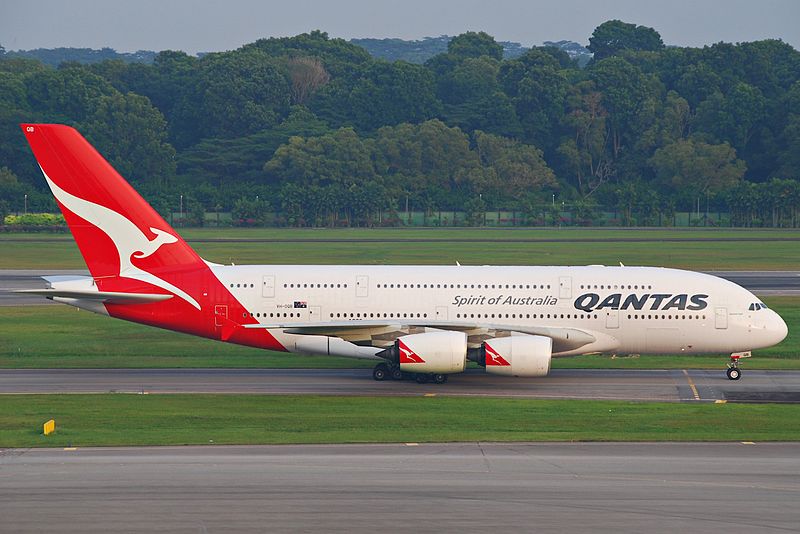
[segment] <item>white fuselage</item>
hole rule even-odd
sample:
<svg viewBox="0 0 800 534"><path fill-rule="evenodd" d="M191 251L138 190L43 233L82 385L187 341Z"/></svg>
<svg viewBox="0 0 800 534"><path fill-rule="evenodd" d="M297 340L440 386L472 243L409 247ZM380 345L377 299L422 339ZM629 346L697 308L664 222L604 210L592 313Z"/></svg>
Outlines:
<svg viewBox="0 0 800 534"><path fill-rule="evenodd" d="M284 330L294 325L353 322L392 322L424 325L433 329L440 325L461 325L501 330L548 328L577 329L591 334L596 340L577 349L554 351L554 356L594 353L619 353L682 354L739 352L774 345L786 336L786 324L749 291L729 281L701 273L664 268L588 266L584 267L406 266L323 266L274 265L270 266L214 266L213 271L261 325L276 327L269 330L291 350L294 336ZM470 347L480 343L480 337L470 336Z"/></svg>

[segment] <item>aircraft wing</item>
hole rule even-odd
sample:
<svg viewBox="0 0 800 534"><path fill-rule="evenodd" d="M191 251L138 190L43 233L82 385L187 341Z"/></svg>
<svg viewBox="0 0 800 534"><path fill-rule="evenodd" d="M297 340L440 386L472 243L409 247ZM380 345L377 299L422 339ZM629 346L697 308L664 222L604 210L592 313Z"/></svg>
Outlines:
<svg viewBox="0 0 800 534"><path fill-rule="evenodd" d="M495 324L459 323L432 320L418 321L377 321L358 320L352 321L317 323L280 323L243 325L244 328L282 329L286 334L325 336L336 337L359 345L390 346L396 338L405 335L424 332L428 330L449 330L466 332L469 345L477 346L485 340L515 332L550 337L553 341L553 352L565 352L574 350L596 341L596 337L589 332L580 329L545 326L530 326Z"/></svg>

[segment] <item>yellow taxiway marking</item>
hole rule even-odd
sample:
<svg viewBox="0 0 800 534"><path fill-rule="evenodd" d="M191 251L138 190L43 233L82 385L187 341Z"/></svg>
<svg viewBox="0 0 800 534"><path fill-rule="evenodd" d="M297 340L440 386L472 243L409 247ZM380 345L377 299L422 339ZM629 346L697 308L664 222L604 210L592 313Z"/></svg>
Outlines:
<svg viewBox="0 0 800 534"><path fill-rule="evenodd" d="M715 404L726 404L727 402L727 400L717 399L716 401L715 399Z"/></svg>
<svg viewBox="0 0 800 534"><path fill-rule="evenodd" d="M73 451L77 450L77 447L66 447L62 450L67 451Z"/></svg>
<svg viewBox="0 0 800 534"><path fill-rule="evenodd" d="M699 393L688 372L686 369L683 369L683 372L687 379L689 385L694 397L694 400L701 400Z"/></svg>
<svg viewBox="0 0 800 534"><path fill-rule="evenodd" d="M427 393L423 395L425 396L423 397L434 397L438 395L435 393Z"/></svg>
<svg viewBox="0 0 800 534"><path fill-rule="evenodd" d="M741 442L741 444L750 445L754 445L755 443L756 442L748 441L745 441Z"/></svg>
<svg viewBox="0 0 800 534"><path fill-rule="evenodd" d="M417 443L405 443L406 446L413 447L419 446L419 444Z"/></svg>

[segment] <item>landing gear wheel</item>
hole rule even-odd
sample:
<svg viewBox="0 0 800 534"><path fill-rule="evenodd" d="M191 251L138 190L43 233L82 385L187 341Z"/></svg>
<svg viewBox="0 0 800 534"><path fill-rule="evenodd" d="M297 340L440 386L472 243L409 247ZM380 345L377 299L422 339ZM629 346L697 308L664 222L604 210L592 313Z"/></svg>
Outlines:
<svg viewBox="0 0 800 534"><path fill-rule="evenodd" d="M422 384L428 383L429 377L427 374L419 373L421 374L417 374L415 380L416 378L417 383Z"/></svg>
<svg viewBox="0 0 800 534"><path fill-rule="evenodd" d="M403 378L403 374L402 370L398 367L394 367L390 369L390 376L392 380L402 380Z"/></svg>
<svg viewBox="0 0 800 534"><path fill-rule="evenodd" d="M448 378L446 374L435 374L431 377L433 378L433 382L437 384L442 384L446 382Z"/></svg>
<svg viewBox="0 0 800 534"><path fill-rule="evenodd" d="M384 363L379 363L374 367L373 372L373 376L374 380L378 381L382 381L386 379L388 375L388 370L389 372L388 366Z"/></svg>
<svg viewBox="0 0 800 534"><path fill-rule="evenodd" d="M743 355L742 353L732 353L726 374L729 380L739 380L741 376L741 372L739 368L739 360L741 357L749 357L749 353L744 353L747 355Z"/></svg>

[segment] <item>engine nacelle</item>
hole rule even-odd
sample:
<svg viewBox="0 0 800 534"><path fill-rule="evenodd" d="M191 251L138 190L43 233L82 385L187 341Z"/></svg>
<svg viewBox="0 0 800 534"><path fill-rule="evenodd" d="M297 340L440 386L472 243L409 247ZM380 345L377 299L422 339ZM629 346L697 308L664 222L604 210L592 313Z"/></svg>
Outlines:
<svg viewBox="0 0 800 534"><path fill-rule="evenodd" d="M542 377L548 375L550 369L552 353L552 339L544 336L526 335L512 335L508 337L491 339L484 342L483 347L485 354L485 368L488 373L510 376L527 377Z"/></svg>
<svg viewBox="0 0 800 534"><path fill-rule="evenodd" d="M398 338L392 350L396 358L395 360L403 371L420 373L438 373L447 374L464 372L467 350L467 337L465 333L452 331L437 331L403 336Z"/></svg>

